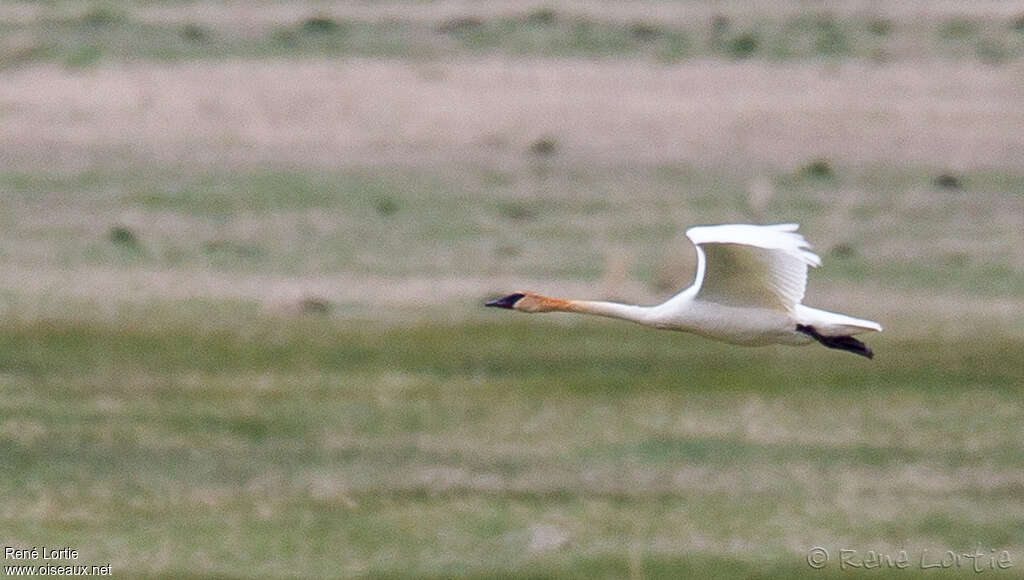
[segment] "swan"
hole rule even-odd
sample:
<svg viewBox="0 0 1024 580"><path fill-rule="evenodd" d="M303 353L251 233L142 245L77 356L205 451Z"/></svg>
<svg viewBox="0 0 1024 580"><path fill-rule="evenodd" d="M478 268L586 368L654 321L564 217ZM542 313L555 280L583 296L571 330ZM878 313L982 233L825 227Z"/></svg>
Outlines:
<svg viewBox="0 0 1024 580"><path fill-rule="evenodd" d="M643 306L601 301L553 298L522 290L489 302L484 305L527 313L570 312L623 319L655 328L682 331L737 345L758 346L773 344L805 345L813 342L873 359L873 350L852 335L883 330L878 323L803 305L808 266L820 267L821 260L798 230L798 224L753 225L749 224L720 225L692 227L685 232L696 248L698 261L694 283L660 305Z"/></svg>

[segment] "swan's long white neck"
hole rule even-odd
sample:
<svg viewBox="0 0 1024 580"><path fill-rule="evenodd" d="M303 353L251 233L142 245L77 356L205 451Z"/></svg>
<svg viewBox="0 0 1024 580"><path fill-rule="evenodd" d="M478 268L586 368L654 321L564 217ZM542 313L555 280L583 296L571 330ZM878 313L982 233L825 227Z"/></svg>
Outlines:
<svg viewBox="0 0 1024 580"><path fill-rule="evenodd" d="M605 301L587 300L572 300L550 297L528 292L519 292L488 303L487 305L508 308L530 313L553 312L568 312L600 316L625 320L656 327L663 327L665 320L664 304L657 306L644 306Z"/></svg>
<svg viewBox="0 0 1024 580"><path fill-rule="evenodd" d="M569 302L568 311L627 320L643 324L650 324L652 311L651 307L603 301L573 300Z"/></svg>

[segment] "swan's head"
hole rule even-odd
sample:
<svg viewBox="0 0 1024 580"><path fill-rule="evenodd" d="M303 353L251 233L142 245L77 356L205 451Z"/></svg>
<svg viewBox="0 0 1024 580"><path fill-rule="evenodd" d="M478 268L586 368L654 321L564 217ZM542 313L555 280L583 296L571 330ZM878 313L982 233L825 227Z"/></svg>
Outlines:
<svg viewBox="0 0 1024 580"><path fill-rule="evenodd" d="M528 292L518 292L487 302L484 306L502 308L532 313L537 312L545 312L559 310L560 303L564 302Z"/></svg>

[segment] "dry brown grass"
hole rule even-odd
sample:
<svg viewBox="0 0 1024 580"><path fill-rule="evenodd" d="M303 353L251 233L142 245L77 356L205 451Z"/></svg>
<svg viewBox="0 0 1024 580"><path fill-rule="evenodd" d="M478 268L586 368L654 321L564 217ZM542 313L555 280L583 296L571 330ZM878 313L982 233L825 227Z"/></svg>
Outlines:
<svg viewBox="0 0 1024 580"><path fill-rule="evenodd" d="M1024 111L1020 104L1020 66L986 67L970 63L817 66L750 63L696 62L673 66L633 62L463 60L422 64L383 60L194 63L179 65L142 64L73 72L51 65L6 72L0 87L0 106L6 120L0 127L8 165L77 167L100 159L111 163L145 162L214 165L282 164L304 166L381 164L420 165L451 161L474 161L501 166L523 163L529 145L543 135L557 138L561 158L570 162L647 164L677 162L736 167L791 168L822 155L848 164L883 163L948 167L960 170L982 167L1024 168Z"/></svg>

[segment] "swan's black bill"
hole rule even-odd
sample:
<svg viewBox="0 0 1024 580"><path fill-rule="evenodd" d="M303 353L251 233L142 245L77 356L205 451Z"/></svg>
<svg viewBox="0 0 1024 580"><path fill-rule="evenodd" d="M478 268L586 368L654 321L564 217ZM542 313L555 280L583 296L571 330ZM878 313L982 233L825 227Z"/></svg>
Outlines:
<svg viewBox="0 0 1024 580"><path fill-rule="evenodd" d="M509 309L513 308L516 302L523 298L525 295L521 293L514 293L498 299L490 301L485 303L485 306Z"/></svg>

